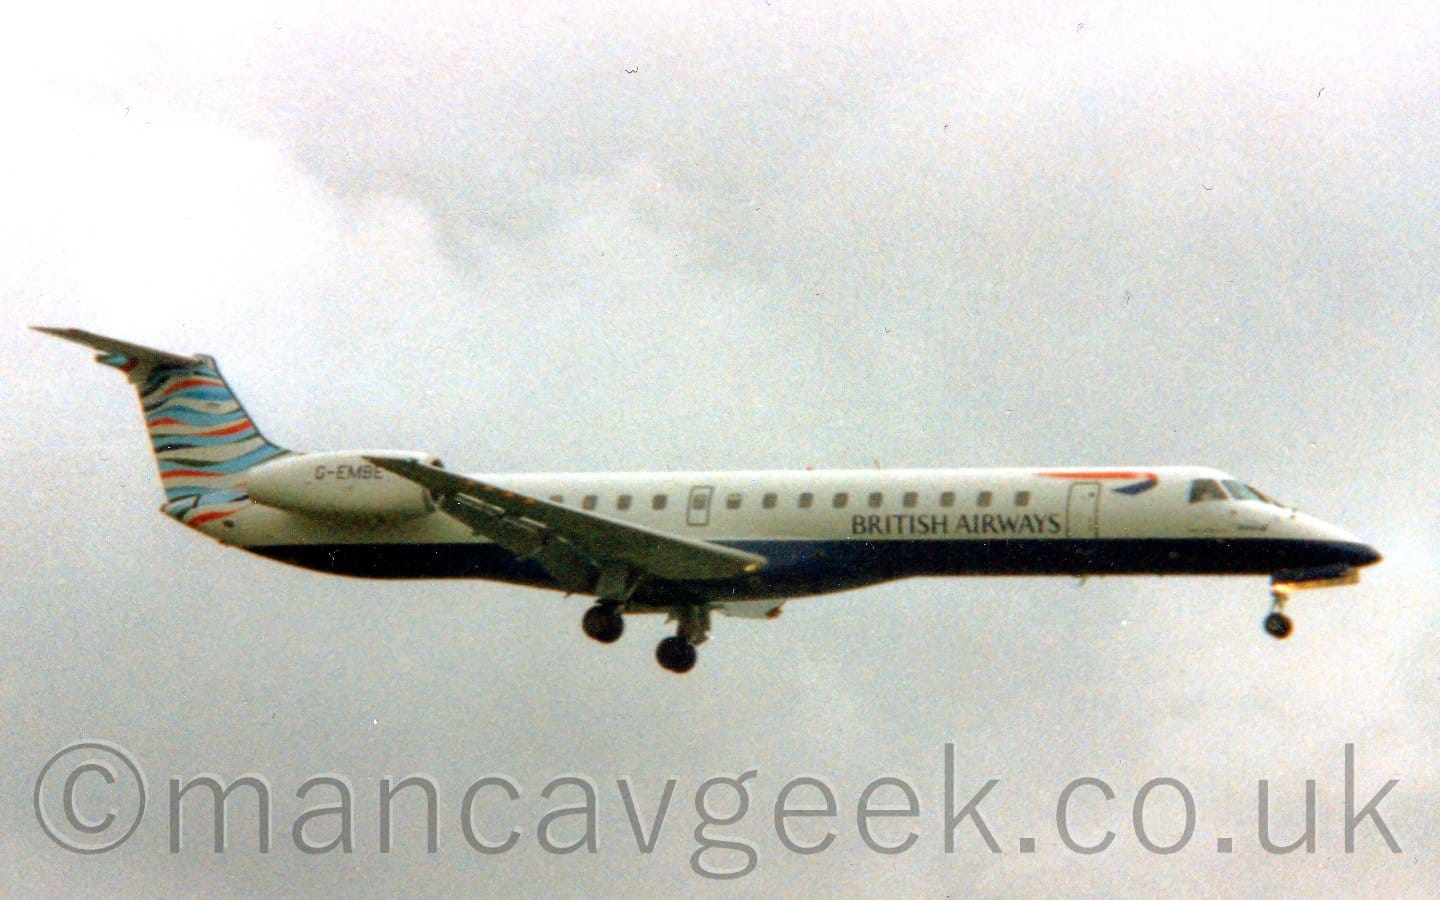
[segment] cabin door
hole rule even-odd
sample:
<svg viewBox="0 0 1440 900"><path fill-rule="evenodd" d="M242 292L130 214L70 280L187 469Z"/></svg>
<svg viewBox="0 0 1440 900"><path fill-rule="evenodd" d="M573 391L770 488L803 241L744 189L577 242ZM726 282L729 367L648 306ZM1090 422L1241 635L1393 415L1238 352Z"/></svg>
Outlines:
<svg viewBox="0 0 1440 900"><path fill-rule="evenodd" d="M1100 493L1100 486L1098 482L1083 482L1070 484L1067 503L1066 534L1069 538L1084 539L1095 538L1099 536L1098 517L1098 509Z"/></svg>
<svg viewBox="0 0 1440 900"><path fill-rule="evenodd" d="M712 497L714 490L713 486L697 486L691 488L687 503L687 524L693 526L704 526L708 525Z"/></svg>

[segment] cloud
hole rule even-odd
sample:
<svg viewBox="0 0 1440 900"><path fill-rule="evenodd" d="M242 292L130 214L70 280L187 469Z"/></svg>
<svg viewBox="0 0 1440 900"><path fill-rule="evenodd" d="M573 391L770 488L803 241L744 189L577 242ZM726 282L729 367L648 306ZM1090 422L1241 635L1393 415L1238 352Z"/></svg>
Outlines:
<svg viewBox="0 0 1440 900"><path fill-rule="evenodd" d="M1083 13L775 3L725 9L284 5L202 15L172 4L31 13L6 34L8 142L0 175L5 272L0 371L15 391L4 423L9 641L1 698L12 722L4 747L21 774L79 733L132 742L155 772L262 769L279 785L321 768L345 771L367 792L385 775L428 770L451 786L496 770L523 780L530 805L548 777L576 769L604 781L632 772L652 801L665 777L699 780L758 765L771 798L786 777L814 771L854 788L891 771L914 777L925 801L922 848L888 866L864 853L850 828L828 856L790 860L771 839L751 887L782 892L817 882L853 890L857 873L913 894L966 872L997 892L1047 873L1083 890L1210 885L1240 870L1262 889L1429 885L1433 598L1436 397L1424 375L1437 348L1434 244L1435 22L1421 11L1263 11L1241 4L1176 12L1114 6ZM585 602L497 585L331 581L201 543L154 515L158 495L128 389L77 351L22 330L25 324L77 325L176 350L215 352L268 435L296 447L395 446L435 450L455 468L490 470L1182 462L1213 462L1376 541L1388 560L1356 588L1296 598L1297 636L1277 645L1258 632L1268 599L1263 579L919 579L790 604L779 622L721 621L690 677L664 680L648 659L663 623L641 618L614 649L592 645L574 627ZM1134 791L1150 776L1182 777L1201 803L1197 851L1159 862L1127 843L1092 867L1051 851L1017 855L1015 839L1050 822L1058 788L1093 773L1122 790L1088 820L1124 832ZM337 870L263 858L168 857L158 831L110 870L56 857L26 823L0 831L5 851L66 889L203 879L223 891L332 885ZM521 855L486 873L498 885L693 884L689 818L672 828L653 860L631 856L614 806L601 815L616 838L597 860ZM1219 828L1252 828L1254 780L1285 787L1322 777L1322 859L1214 855ZM992 808L1007 851L1001 859L939 853L940 759L946 741L959 746L963 780L1002 778ZM1356 741L1367 786L1402 778L1387 812L1407 855L1336 850L1334 772L1345 741ZM437 860L356 854L343 876L449 890L474 878L474 858L450 851ZM764 835L762 803L739 832Z"/></svg>

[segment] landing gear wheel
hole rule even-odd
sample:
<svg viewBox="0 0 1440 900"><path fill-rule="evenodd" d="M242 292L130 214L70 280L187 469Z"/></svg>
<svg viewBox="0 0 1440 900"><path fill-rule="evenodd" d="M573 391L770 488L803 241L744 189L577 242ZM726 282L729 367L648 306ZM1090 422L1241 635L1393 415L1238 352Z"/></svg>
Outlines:
<svg viewBox="0 0 1440 900"><path fill-rule="evenodd" d="M1264 621L1264 628L1266 632L1277 639L1283 639L1289 636L1294 628L1290 617L1279 611L1268 614Z"/></svg>
<svg viewBox="0 0 1440 900"><path fill-rule="evenodd" d="M689 671L695 664L697 657L695 647L689 642L678 636L666 637L658 643L656 654L657 661L663 668L676 673L683 673Z"/></svg>
<svg viewBox="0 0 1440 900"><path fill-rule="evenodd" d="M582 619L582 629L587 636L602 643L612 643L620 638L624 629L623 617L615 605L597 604L586 611Z"/></svg>

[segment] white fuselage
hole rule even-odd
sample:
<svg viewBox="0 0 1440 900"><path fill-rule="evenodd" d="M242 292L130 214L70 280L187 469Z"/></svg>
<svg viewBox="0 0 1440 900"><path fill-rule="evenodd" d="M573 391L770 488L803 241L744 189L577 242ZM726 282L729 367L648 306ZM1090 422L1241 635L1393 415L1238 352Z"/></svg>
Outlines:
<svg viewBox="0 0 1440 900"><path fill-rule="evenodd" d="M559 502L603 517L761 553L771 561L764 571L706 589L732 598L797 596L915 575L974 574L1263 574L1295 573L1374 562L1375 552L1343 529L1252 495L1192 499L1198 483L1239 484L1221 471L1197 467L1112 467L1087 469L1019 469L768 471L484 475L484 481L520 494ZM286 562L338 573L379 577L479 577L546 586L544 573L504 552L450 516L436 513L400 522L333 522L250 504L226 519L199 526L216 538Z"/></svg>

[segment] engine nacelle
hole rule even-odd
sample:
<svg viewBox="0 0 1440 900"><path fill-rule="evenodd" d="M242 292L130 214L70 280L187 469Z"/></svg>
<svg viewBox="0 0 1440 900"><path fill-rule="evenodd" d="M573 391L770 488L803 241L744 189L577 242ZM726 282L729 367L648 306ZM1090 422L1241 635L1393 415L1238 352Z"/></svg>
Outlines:
<svg viewBox="0 0 1440 900"><path fill-rule="evenodd" d="M427 489L365 460L366 455L402 457L437 466L440 461L430 454L387 450L292 454L261 464L245 473L243 484L253 502L316 518L349 522L383 521L392 522L417 518L435 511L435 502Z"/></svg>

